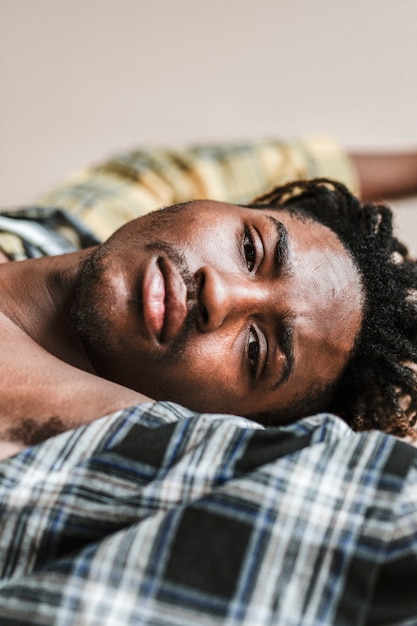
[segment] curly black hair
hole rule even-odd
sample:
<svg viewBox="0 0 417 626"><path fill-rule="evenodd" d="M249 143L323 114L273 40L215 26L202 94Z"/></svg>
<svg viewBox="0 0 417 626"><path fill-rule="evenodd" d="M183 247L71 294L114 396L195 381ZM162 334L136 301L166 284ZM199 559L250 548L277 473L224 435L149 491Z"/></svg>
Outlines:
<svg viewBox="0 0 417 626"><path fill-rule="evenodd" d="M297 407L298 412L319 408L333 412L341 417L356 430L378 429L398 435L415 435L413 428L417 414L417 264L410 256L406 247L393 235L393 214L386 205L360 202L343 184L324 178L307 181L299 181L275 188L249 205L254 208L270 208L287 211L303 219L312 219L333 230L351 256L360 274L365 298L363 321L350 358L341 375L334 385L323 393L312 389L310 404Z"/></svg>

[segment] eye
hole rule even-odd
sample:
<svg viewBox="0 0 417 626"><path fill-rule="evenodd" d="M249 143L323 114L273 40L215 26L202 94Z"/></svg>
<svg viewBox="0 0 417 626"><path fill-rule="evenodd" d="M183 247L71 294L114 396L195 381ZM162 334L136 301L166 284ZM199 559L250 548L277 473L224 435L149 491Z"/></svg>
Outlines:
<svg viewBox="0 0 417 626"><path fill-rule="evenodd" d="M253 238L249 229L245 227L242 247L244 256L249 272L252 272L255 266L256 262L256 249Z"/></svg>
<svg viewBox="0 0 417 626"><path fill-rule="evenodd" d="M260 344L258 335L253 327L250 327L248 342L247 347L247 354L250 368L252 375L256 374L259 366L259 362Z"/></svg>

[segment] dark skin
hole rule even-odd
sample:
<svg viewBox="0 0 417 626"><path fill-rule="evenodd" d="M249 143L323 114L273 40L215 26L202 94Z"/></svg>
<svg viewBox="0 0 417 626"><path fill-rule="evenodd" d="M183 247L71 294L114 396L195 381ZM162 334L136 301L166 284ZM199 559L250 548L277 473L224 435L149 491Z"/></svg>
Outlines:
<svg viewBox="0 0 417 626"><path fill-rule="evenodd" d="M78 297L75 288L83 274L85 252L0 266L3 296L0 306L0 338L2 374L0 385L0 429L4 441L29 414L36 424L46 426L52 417L59 417L64 431L108 413L152 398L177 400L197 410L247 414L255 411L287 406L311 385L327 386L338 376L350 353L361 322L362 297L359 277L347 252L333 233L317 223L306 223L283 212L261 211L207 201L188 204L161 227L161 217L155 214L136 220L118 231L103 248L103 271L98 277L98 297L91 302L105 319L105 326L99 325L98 343L94 346L82 342L69 317L72 304ZM163 249L146 247L155 244L154 235L183 255L194 287L187 304L184 278L175 260ZM186 309L194 305L197 313L188 329L182 353L174 351L185 326ZM290 349L283 339L286 326L291 326ZM282 227L287 231L289 249L285 253ZM95 293L88 282L87 293ZM316 367L310 368L313 357Z"/></svg>
<svg viewBox="0 0 417 626"><path fill-rule="evenodd" d="M362 297L360 280L352 261L333 232L318 223L302 221L284 211L256 210L210 201L197 201L186 205L174 214L162 217L155 213L130 223L121 229L101 248L98 262L94 266L93 280L88 279L85 299L79 299L85 327L81 329L90 358L100 375L142 392L158 400L173 400L198 411L248 415L269 411L282 414L276 423L282 423L290 407L313 385L324 389L338 377L352 349L361 321Z"/></svg>
<svg viewBox="0 0 417 626"><path fill-rule="evenodd" d="M73 277L81 259L88 253L84 251L68 255L8 264L0 265L0 279L4 296L0 312L0 340L2 356L2 370L0 412L0 424L1 434L4 438L10 427L15 425L27 414L41 423L53 416L58 416L71 428L97 417L99 404L106 414L111 404L115 410L145 399L141 395L97 377L78 339L74 334L69 320L68 307L72 292ZM73 393L79 393L85 404L87 419L80 420L73 408ZM95 391L90 401L88 390L91 384Z"/></svg>
<svg viewBox="0 0 417 626"><path fill-rule="evenodd" d="M79 272L80 263L87 253L83 251L75 254L14 264L5 264L0 267L0 279L2 287L2 297L0 309L0 334L2 373L0 384L0 455L6 457L25 446L14 437L10 441L10 433L29 415L39 424L47 424L51 417L58 416L62 423L62 429L72 428L108 413L149 399L146 395L127 387L125 381L114 382L103 378L108 373L99 371L74 331L69 316L69 308L74 296L74 285ZM406 195L417 191L417 153L404 154L371 155L355 154L351 155L359 174L363 199L376 199ZM8 260L2 255L1 261ZM216 410L211 405L208 410Z"/></svg>

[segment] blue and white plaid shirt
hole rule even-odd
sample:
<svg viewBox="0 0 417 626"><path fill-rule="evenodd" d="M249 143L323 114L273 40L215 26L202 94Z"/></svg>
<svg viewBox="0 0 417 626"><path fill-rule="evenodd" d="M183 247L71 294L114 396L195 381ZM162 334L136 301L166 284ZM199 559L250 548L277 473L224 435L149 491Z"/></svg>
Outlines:
<svg viewBox="0 0 417 626"><path fill-rule="evenodd" d="M0 569L0 624L8 625L111 626L115 625L194 626L225 624L229 626L296 626L386 624L417 624L417 449L378 432L355 433L339 419L327 414L309 418L287 427L265 429L241 417L198 415L171 403L153 403L120 412L49 440L0 463Z"/></svg>

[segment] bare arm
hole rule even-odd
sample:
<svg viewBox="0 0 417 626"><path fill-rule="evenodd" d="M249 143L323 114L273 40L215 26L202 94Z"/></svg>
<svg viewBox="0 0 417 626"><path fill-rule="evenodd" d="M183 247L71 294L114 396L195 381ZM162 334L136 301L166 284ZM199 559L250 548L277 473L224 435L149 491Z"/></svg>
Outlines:
<svg viewBox="0 0 417 626"><path fill-rule="evenodd" d="M374 201L388 199L410 195L417 194L417 152L409 151L410 152L386 153L360 153L354 152L349 155L353 162L359 177L362 199Z"/></svg>
<svg viewBox="0 0 417 626"><path fill-rule="evenodd" d="M71 366L52 355L42 348L5 316L0 313L0 459L10 455L13 447L4 444L29 445L40 441L60 432L74 428L110 413L150 400L144 395Z"/></svg>

